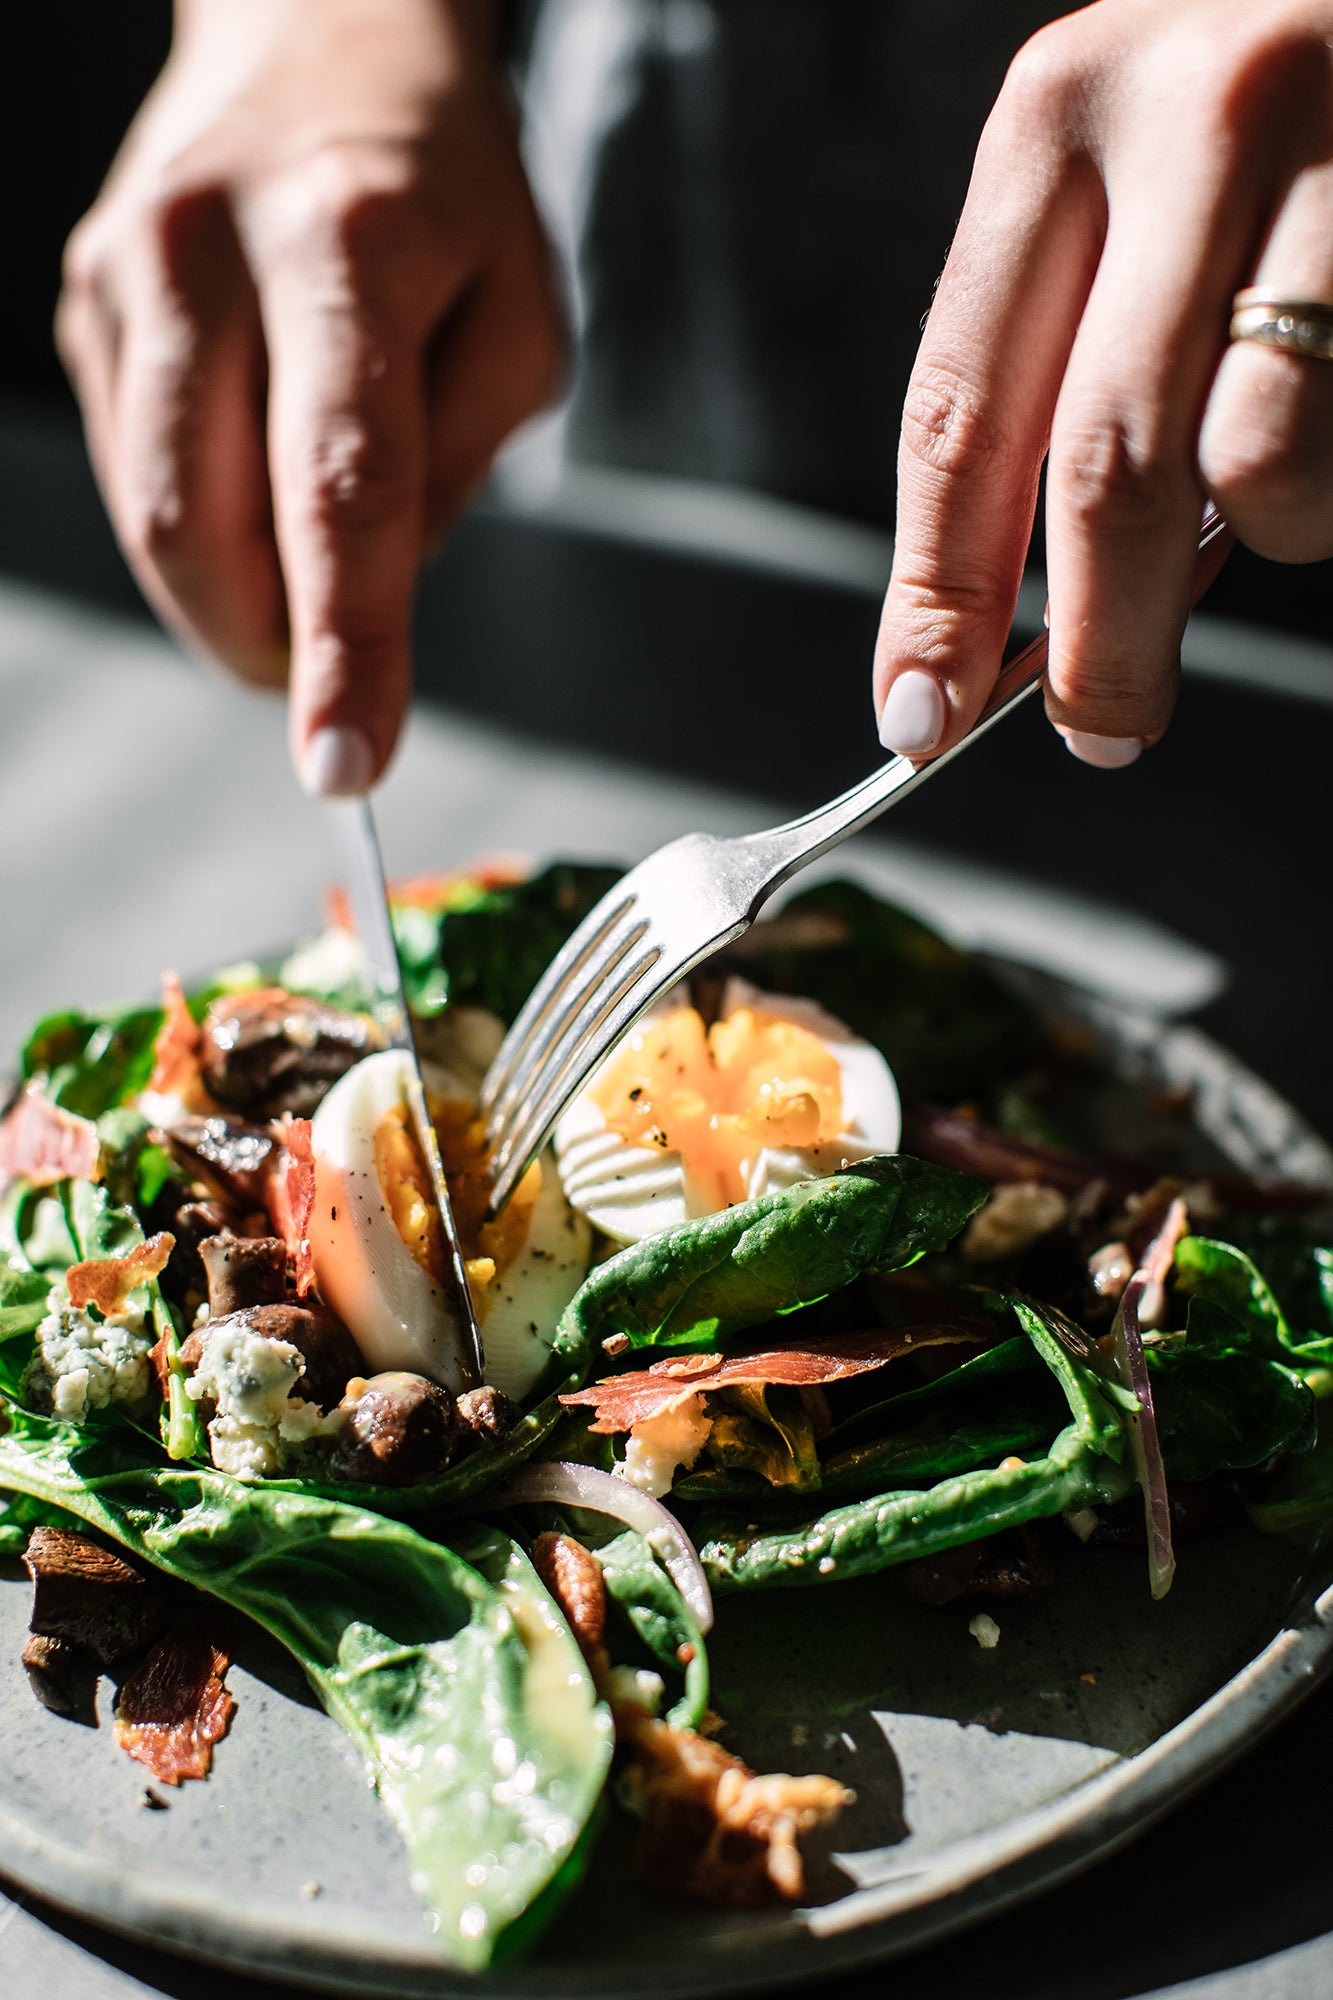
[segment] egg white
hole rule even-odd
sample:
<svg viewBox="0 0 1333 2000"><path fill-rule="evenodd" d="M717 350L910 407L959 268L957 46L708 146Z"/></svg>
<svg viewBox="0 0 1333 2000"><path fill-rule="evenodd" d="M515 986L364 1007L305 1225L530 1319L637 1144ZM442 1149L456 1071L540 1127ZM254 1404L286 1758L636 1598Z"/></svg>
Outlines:
<svg viewBox="0 0 1333 2000"><path fill-rule="evenodd" d="M400 1236L381 1188L374 1153L374 1133L382 1118L406 1101L405 1059L399 1050L385 1050L363 1058L332 1087L311 1119L316 1194L309 1229L318 1292L349 1328L370 1372L404 1370L423 1374L457 1392L463 1390L445 1297ZM548 1156L524 1244L488 1292L476 1298L489 1383L520 1401L545 1365L555 1324L587 1272L591 1232L584 1218L572 1215L564 1199L553 1159ZM426 1065L427 1087L443 1096L475 1101L475 1086L460 1062L456 1070L438 1059Z"/></svg>
<svg viewBox="0 0 1333 2000"><path fill-rule="evenodd" d="M562 1114L552 1139L567 1202L613 1240L626 1245L716 1209L714 1188L691 1174L679 1152L632 1144L611 1128L590 1093L598 1081L596 1076ZM762 992L734 976L724 988L721 1019L746 1006L813 1032L833 1056L840 1071L844 1128L835 1138L805 1149L760 1148L749 1166L745 1196L752 1199L834 1171L848 1161L896 1151L901 1137L901 1106L894 1076L882 1054L811 1000ZM681 1003L669 997L635 1027L638 1033Z"/></svg>

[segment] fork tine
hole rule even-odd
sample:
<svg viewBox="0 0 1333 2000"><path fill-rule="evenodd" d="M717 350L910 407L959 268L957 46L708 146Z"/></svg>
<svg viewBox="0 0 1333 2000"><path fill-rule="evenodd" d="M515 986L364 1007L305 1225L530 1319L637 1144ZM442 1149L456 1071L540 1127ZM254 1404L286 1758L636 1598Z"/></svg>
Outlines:
<svg viewBox="0 0 1333 2000"><path fill-rule="evenodd" d="M545 1008L540 1026L525 1037L525 1045L503 1088L492 1104L488 1124L488 1138L493 1140L512 1120L520 1101L530 1093L535 1080L544 1073L553 1049L564 1041L573 1023L582 1019L587 1008L609 984L620 966L643 940L650 926L641 915L637 921L611 929L595 952L586 956L577 974L566 980L555 1002Z"/></svg>
<svg viewBox="0 0 1333 2000"><path fill-rule="evenodd" d="M507 1093L516 1068L533 1039L562 998L568 984L578 976L602 942L633 905L633 893L626 894L622 883L594 906L559 951L518 1013L486 1078L482 1099L482 1109L489 1118L500 1098Z"/></svg>
<svg viewBox="0 0 1333 2000"><path fill-rule="evenodd" d="M568 1027L538 1075L537 1083L492 1159L493 1186L487 1214L498 1214L533 1157L540 1150L570 1099L629 1026L675 978L674 972L651 981L646 992L642 982L662 958L660 947L654 946L620 974L613 984L599 988Z"/></svg>

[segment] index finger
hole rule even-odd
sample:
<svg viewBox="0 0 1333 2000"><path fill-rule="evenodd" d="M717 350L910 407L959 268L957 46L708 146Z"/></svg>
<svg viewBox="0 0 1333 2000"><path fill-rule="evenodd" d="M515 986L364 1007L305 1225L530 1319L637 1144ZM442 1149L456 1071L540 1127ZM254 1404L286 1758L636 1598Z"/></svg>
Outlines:
<svg viewBox="0 0 1333 2000"><path fill-rule="evenodd" d="M1040 36L1017 60L981 140L963 216L929 317L907 394L901 439L895 555L875 654L874 695L884 746L908 755L931 755L967 732L995 682L1011 622L1033 520L1039 476L1063 370L1094 273L1106 222L1101 182L1072 141L1073 98L1063 67Z"/></svg>
<svg viewBox="0 0 1333 2000"><path fill-rule="evenodd" d="M411 693L411 609L422 549L425 463L421 337L416 324L374 302L335 264L315 273L283 262L260 283L270 368L268 443L275 529L286 587L291 643L289 732L294 762L307 791L330 795L362 792L380 776L395 746Z"/></svg>

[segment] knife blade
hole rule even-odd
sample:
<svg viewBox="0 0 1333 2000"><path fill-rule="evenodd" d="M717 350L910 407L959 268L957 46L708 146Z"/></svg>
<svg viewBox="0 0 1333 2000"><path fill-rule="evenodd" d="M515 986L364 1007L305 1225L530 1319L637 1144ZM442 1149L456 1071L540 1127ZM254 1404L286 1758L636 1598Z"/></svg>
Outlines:
<svg viewBox="0 0 1333 2000"><path fill-rule="evenodd" d="M430 1117L391 917L376 824L369 798L345 798L329 801L346 876L346 885L364 955L373 1014L389 1046L403 1053L408 1107L419 1148L427 1168L445 1246L445 1296L450 1324L446 1339L450 1351L441 1354L438 1373L445 1379L462 1379L471 1388L484 1382L484 1356L480 1330L468 1284L460 1239L450 1200L437 1139Z"/></svg>

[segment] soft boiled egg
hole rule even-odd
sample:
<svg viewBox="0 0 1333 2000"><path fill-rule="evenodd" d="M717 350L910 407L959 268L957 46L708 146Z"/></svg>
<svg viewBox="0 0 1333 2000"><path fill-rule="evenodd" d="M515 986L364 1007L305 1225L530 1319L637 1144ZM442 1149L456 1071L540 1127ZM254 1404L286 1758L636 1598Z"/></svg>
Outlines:
<svg viewBox="0 0 1333 2000"><path fill-rule="evenodd" d="M810 1000L765 993L734 977L725 988L719 1019L708 1029L695 1009L668 996L612 1053L562 1116L553 1138L566 1198L599 1229L623 1245L701 1215L834 1171L844 1162L897 1150L901 1131L900 1101L893 1076L882 1054Z"/></svg>
<svg viewBox="0 0 1333 2000"><path fill-rule="evenodd" d="M370 1371L421 1372L456 1392L463 1389L442 1281L444 1251L426 1169L412 1132L403 1055L388 1049L368 1056L347 1071L322 1100L311 1121L316 1194L309 1229L318 1291L349 1328ZM587 1273L591 1228L567 1205L550 1154L530 1168L500 1219L484 1220L487 1187L483 1126L477 1115L475 1084L465 1063L453 1070L433 1062L425 1067L428 1093L482 1337L488 1382L516 1400L523 1399L541 1372L559 1316Z"/></svg>

